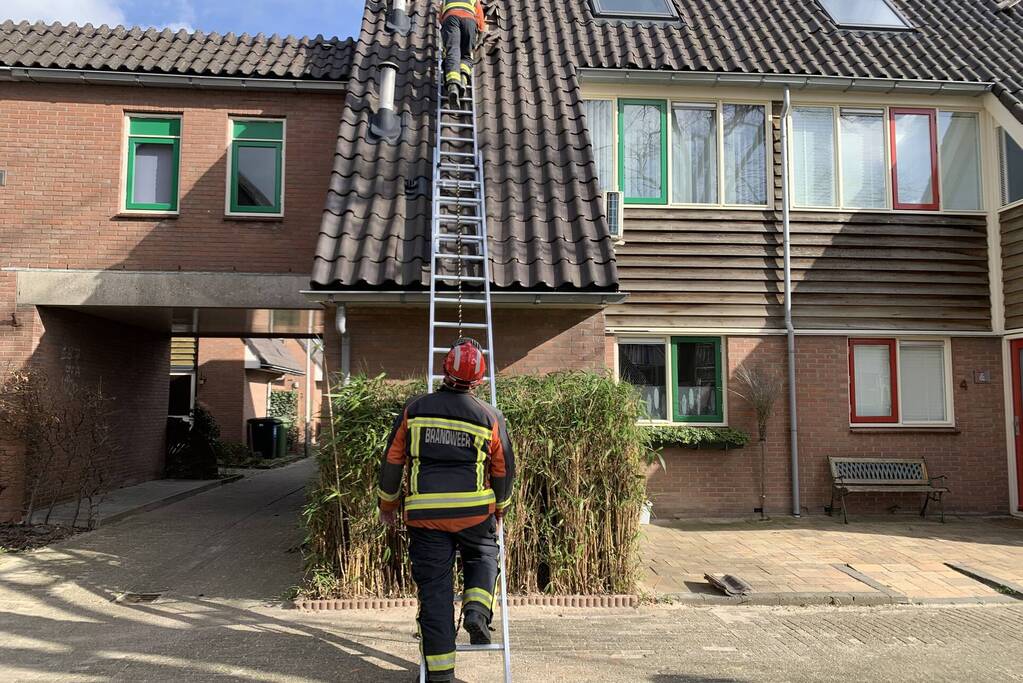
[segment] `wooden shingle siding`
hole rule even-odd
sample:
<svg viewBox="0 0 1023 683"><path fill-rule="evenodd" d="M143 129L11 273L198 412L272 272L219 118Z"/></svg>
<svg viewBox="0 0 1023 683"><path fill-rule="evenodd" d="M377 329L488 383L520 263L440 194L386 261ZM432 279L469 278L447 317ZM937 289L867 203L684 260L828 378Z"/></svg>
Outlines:
<svg viewBox="0 0 1023 683"><path fill-rule="evenodd" d="M814 329L990 330L985 217L792 212L791 213L794 317L797 328ZM780 214L770 211L664 210L633 212L625 224L625 243L617 251L622 290L630 293L627 303L608 309L608 324L617 327L705 327L784 328L782 223Z"/></svg>
<svg viewBox="0 0 1023 683"><path fill-rule="evenodd" d="M1023 328L1023 204L1002 212L1000 217L1002 260L1006 329L1011 330Z"/></svg>

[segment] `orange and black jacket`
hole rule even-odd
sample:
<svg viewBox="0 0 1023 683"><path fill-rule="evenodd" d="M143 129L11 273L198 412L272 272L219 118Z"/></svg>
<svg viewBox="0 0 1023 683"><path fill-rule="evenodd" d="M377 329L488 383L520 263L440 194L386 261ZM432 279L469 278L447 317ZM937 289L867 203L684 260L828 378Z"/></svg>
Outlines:
<svg viewBox="0 0 1023 683"><path fill-rule="evenodd" d="M404 519L408 525L448 531L458 531L481 523L497 510L504 511L510 503L514 474L514 457L503 414L498 410L470 394L442 389L437 392L413 399L396 419L383 458L379 480L380 508L385 511L395 510L401 504L403 475L409 462L408 490L404 498Z"/></svg>
<svg viewBox="0 0 1023 683"><path fill-rule="evenodd" d="M482 32L486 29L485 19L482 0L442 0L441 21L449 15L457 16L471 19L475 19L479 31Z"/></svg>

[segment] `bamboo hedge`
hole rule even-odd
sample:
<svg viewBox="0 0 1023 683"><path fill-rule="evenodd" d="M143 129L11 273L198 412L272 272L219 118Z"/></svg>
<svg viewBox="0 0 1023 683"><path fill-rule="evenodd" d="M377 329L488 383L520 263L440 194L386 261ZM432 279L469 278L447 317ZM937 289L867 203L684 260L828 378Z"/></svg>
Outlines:
<svg viewBox="0 0 1023 683"><path fill-rule="evenodd" d="M634 388L605 376L579 371L502 379L498 385L498 403L508 419L518 468L513 505L506 521L510 593L594 594L635 592L638 567L638 518L645 496L644 475L648 453L639 419L642 408ZM353 377L345 386L336 386L330 397L330 424L319 452L319 479L311 490L303 516L306 529L306 583L302 592L309 597L398 597L414 595L404 529L387 530L376 517L376 482L379 460L393 422L407 399L425 389L422 382L396 382L380 377Z"/></svg>

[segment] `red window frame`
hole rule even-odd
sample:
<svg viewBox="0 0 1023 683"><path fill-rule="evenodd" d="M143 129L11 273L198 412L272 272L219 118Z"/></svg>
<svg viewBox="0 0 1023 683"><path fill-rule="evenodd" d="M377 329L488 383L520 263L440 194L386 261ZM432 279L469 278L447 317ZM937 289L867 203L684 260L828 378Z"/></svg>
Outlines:
<svg viewBox="0 0 1023 683"><path fill-rule="evenodd" d="M850 423L899 423L898 386L897 361L896 355L897 347L897 339L873 339L849 339L849 360L850 410ZM887 346L889 350L890 384L891 398L891 416L861 416L856 413L855 364L855 346Z"/></svg>
<svg viewBox="0 0 1023 683"><path fill-rule="evenodd" d="M889 112L891 167L891 171L893 194L893 208L897 210L940 210L939 168L937 138L937 111L933 109L909 108L890 108ZM898 178L897 170L898 164L896 146L896 118L898 114L925 115L929 118L931 157L931 175L933 202L928 204L901 203L899 199Z"/></svg>

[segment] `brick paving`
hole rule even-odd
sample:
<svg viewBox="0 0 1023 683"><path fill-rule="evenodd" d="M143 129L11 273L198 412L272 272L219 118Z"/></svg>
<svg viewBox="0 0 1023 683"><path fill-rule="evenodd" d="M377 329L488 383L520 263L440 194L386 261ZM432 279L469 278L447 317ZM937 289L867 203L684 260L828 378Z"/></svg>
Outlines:
<svg viewBox="0 0 1023 683"><path fill-rule="evenodd" d="M703 577L704 573L730 573L745 579L757 594L817 593L822 594L864 593L875 590L833 565L847 565L889 589L914 601L986 599L999 599L1001 593L944 565L948 562L962 563L1010 582L1023 583L1023 519L949 518L945 524L929 520L857 520L848 525L824 516L797 520L786 518L761 521L678 521L644 527L643 536L644 575L641 590L654 596L697 596L711 593Z"/></svg>

